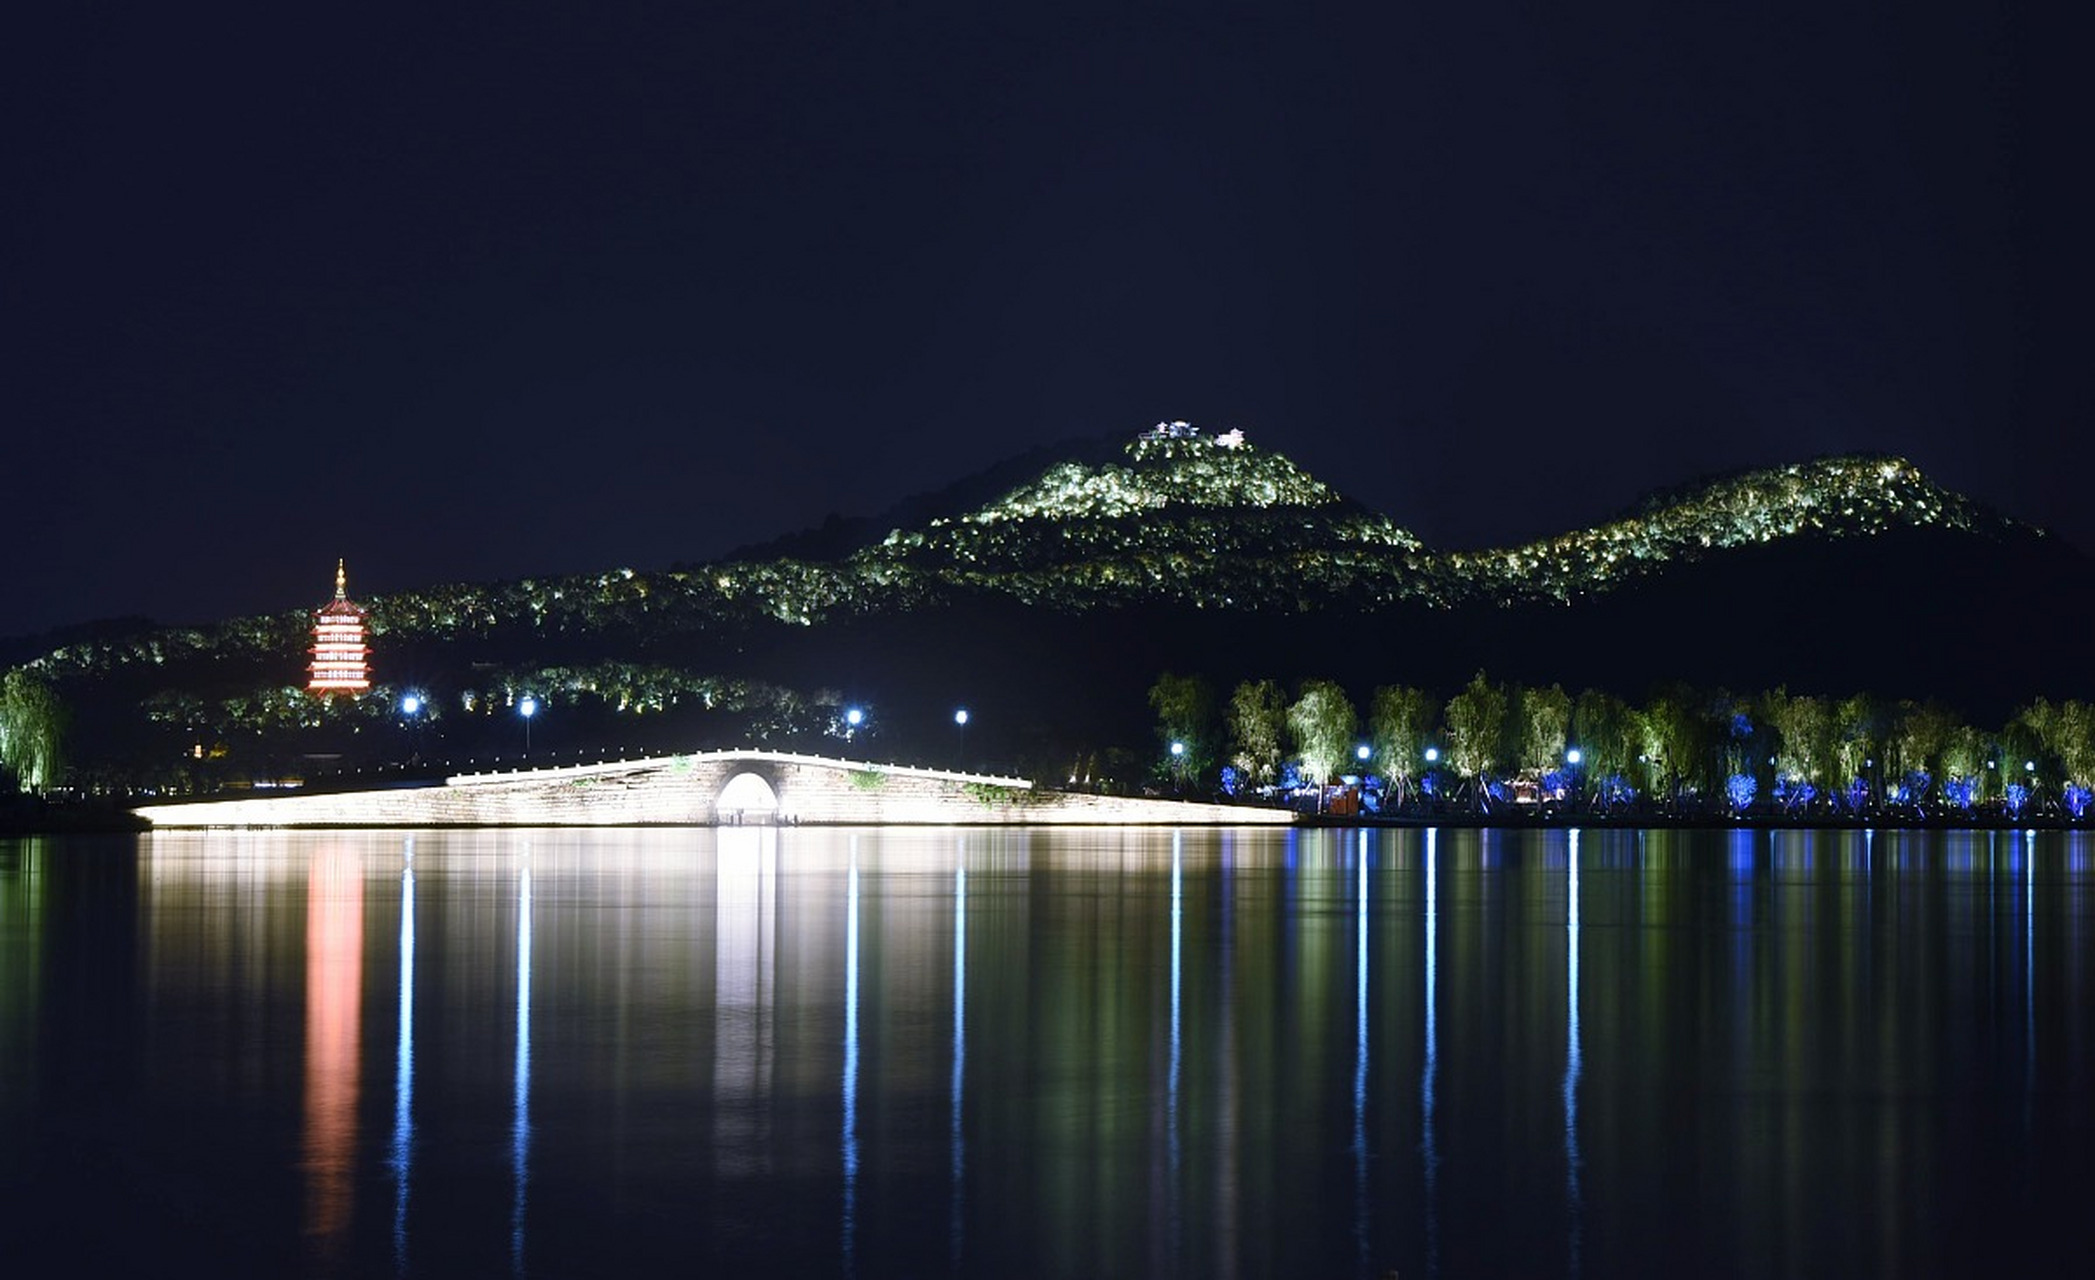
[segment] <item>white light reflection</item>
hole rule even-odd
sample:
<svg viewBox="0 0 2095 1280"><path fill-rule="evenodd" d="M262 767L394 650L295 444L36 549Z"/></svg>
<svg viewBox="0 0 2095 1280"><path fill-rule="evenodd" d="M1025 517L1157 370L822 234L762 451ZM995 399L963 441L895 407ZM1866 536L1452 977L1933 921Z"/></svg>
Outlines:
<svg viewBox="0 0 2095 1280"><path fill-rule="evenodd" d="M415 891L413 836L406 838L401 883L401 905L399 951L398 1032L396 1058L396 1101L390 1163L396 1187L393 1239L396 1272L406 1271L406 1221L409 1196L413 1130L412 1104L414 1041Z"/></svg>
<svg viewBox="0 0 2095 1280"><path fill-rule="evenodd" d="M1179 1120L1179 1110L1182 1050L1182 832L1174 830L1172 840L1170 979L1171 983L1170 1006L1171 1016L1168 1085L1168 1126L1171 1168L1175 1179L1180 1166L1181 1154Z"/></svg>
<svg viewBox="0 0 2095 1280"><path fill-rule="evenodd" d="M714 1156L716 1168L730 1177L761 1176L765 1171L775 1044L774 1021L778 836L775 827L726 827L716 831L715 970Z"/></svg>
<svg viewBox="0 0 2095 1280"><path fill-rule="evenodd" d="M531 870L527 847L520 856L518 904L516 1049L514 1079L514 1103L512 1141L513 1200L511 1230L512 1269L515 1274L524 1274L524 1251L530 1135L529 1093L530 1089L530 1008L531 1004L532 896Z"/></svg>
<svg viewBox="0 0 2095 1280"><path fill-rule="evenodd" d="M963 837L958 843L955 874L953 1062L951 1080L950 1157L952 1187L949 1229L951 1256L955 1270L959 1269L964 1243L964 1183L963 1098L966 1052L965 1030L966 978L967 879L965 841Z"/></svg>
<svg viewBox="0 0 2095 1280"><path fill-rule="evenodd" d="M1437 1167L1439 1163L1435 1127L1437 1072L1437 828L1428 828L1425 833L1425 917L1424 924L1425 976L1425 1044L1421 1080L1422 1139L1421 1143L1425 1196L1427 1276L1438 1276Z"/></svg>
<svg viewBox="0 0 2095 1280"><path fill-rule="evenodd" d="M859 912L860 896L857 836L851 837L847 887L845 1025L843 1043L841 1157L843 1180L842 1226L843 1271L847 1276L855 1273L855 1199L859 1157L856 1115L858 1060Z"/></svg>
<svg viewBox="0 0 2095 1280"><path fill-rule="evenodd" d="M1577 1088L1583 1066L1579 1008L1579 942L1580 920L1579 857L1580 831L1569 830L1567 902L1567 1057L1562 1089L1565 1120L1566 1186L1568 1217L1568 1275L1576 1277L1581 1271L1582 1237L1582 1192L1580 1174L1582 1160L1579 1146L1577 1112Z"/></svg>
<svg viewBox="0 0 2095 1280"><path fill-rule="evenodd" d="M1369 972L1368 871L1370 856L1370 832L1363 828L1358 834L1356 881L1356 1067L1353 1092L1354 1114L1353 1145L1356 1183L1355 1232L1361 1270L1366 1273L1370 1250L1368 1214L1366 1106L1369 1062Z"/></svg>
<svg viewBox="0 0 2095 1280"><path fill-rule="evenodd" d="M2026 830L2025 835L2024 864L2025 894L2025 1010L2026 1044L2025 1123L2026 1130L2032 1123L2036 1064L2036 1027L2034 1015L2034 890L2036 866L2035 830Z"/></svg>

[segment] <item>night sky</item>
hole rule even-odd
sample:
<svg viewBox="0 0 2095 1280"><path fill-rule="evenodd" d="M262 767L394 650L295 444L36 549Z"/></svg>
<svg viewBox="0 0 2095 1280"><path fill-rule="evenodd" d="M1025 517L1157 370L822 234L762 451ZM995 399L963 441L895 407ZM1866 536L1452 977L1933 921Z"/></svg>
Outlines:
<svg viewBox="0 0 2095 1280"><path fill-rule="evenodd" d="M1655 485L1842 450L1900 451L1945 483L2095 549L2095 505L2085 501L2084 142L2067 38L1986 6L1449 4L1340 8L1122 3L1100 9L785 3L493 9L475 17L294 5L216 18L212 6L51 6L7 37L1 387L10 537L0 564L0 636L128 613L181 622L318 604L345 556L356 595L428 584L700 560L841 514L869 514L1034 446L1181 419L1245 432L1441 546L1511 541L1597 520Z"/></svg>

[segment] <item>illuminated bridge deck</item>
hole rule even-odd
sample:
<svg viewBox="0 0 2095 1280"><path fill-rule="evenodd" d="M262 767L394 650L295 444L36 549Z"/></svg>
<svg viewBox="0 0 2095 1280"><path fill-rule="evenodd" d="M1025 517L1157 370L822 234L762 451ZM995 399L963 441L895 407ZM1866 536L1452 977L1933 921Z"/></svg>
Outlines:
<svg viewBox="0 0 2095 1280"><path fill-rule="evenodd" d="M1285 825L1296 817L1287 811L1157 799L1103 796L1040 789L1027 779L765 751L735 750L576 766L455 775L434 786L172 803L139 807L135 812L157 827L377 827L806 824L857 825Z"/></svg>

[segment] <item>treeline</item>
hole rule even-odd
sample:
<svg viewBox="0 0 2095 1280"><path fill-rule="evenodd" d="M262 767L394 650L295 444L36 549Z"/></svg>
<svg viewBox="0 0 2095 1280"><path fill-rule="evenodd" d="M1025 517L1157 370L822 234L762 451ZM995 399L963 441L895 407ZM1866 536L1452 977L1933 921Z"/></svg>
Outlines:
<svg viewBox="0 0 2095 1280"><path fill-rule="evenodd" d="M1489 811L1523 803L1585 811L1681 815L1930 816L1990 813L2019 818L2043 814L2081 820L2095 797L2095 707L2077 701L2028 703L1997 729L1973 726L1939 703L1794 694L1781 687L1756 694L1678 687L1664 689L1639 706L1606 691L1494 682L1480 670L1462 690L1446 700L1414 686L1378 686L1361 709L1333 680L1302 680L1291 697L1275 680L1244 681L1223 699L1201 678L1164 674L1149 691L1162 745L1159 770L1181 791L1243 796L1358 779L1382 811Z"/></svg>

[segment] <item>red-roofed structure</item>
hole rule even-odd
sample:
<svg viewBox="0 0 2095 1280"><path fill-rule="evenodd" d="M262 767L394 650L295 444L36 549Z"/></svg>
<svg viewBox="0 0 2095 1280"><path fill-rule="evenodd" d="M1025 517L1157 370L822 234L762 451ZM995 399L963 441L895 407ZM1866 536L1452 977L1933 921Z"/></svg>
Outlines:
<svg viewBox="0 0 2095 1280"><path fill-rule="evenodd" d="M334 598L316 613L308 692L321 695L347 694L353 696L369 690L369 651L365 637L365 610L347 598L345 563L339 560Z"/></svg>

